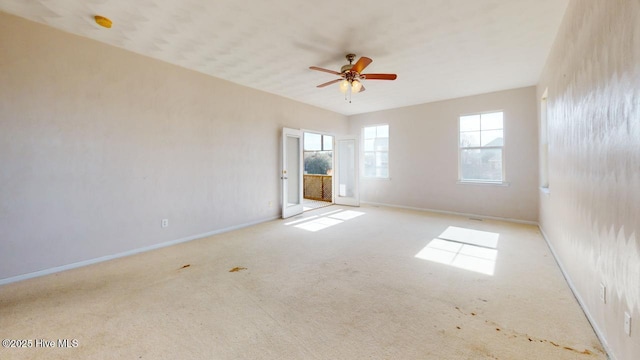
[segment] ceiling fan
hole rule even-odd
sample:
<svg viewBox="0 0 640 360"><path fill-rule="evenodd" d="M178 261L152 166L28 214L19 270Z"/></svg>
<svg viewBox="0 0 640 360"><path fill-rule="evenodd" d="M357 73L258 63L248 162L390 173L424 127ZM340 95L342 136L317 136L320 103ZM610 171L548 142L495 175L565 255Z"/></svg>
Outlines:
<svg viewBox="0 0 640 360"><path fill-rule="evenodd" d="M362 74L362 72L373 60L367 57L361 57L354 65L353 62L356 56L355 54L347 54L346 58L349 62L349 64L342 66L340 72L335 71L313 66L308 69L325 72L339 76L340 78L321 84L316 87L321 88L332 84L340 82L340 91L345 94L350 90L351 93L356 93L365 91L365 88L362 84L362 80L395 80L398 76L395 74Z"/></svg>

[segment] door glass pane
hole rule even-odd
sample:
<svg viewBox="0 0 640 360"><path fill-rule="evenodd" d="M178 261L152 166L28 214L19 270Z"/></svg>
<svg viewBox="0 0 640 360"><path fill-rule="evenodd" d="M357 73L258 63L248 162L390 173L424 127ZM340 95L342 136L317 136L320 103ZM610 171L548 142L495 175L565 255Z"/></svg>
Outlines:
<svg viewBox="0 0 640 360"><path fill-rule="evenodd" d="M305 132L304 135L304 150L307 151L318 151L322 150L321 145L321 140L322 136L319 134Z"/></svg>
<svg viewBox="0 0 640 360"><path fill-rule="evenodd" d="M333 136L325 135L324 134L322 138L323 144L323 150L328 151L333 150Z"/></svg>
<svg viewBox="0 0 640 360"><path fill-rule="evenodd" d="M338 178L338 196L343 197L355 197L355 160L356 152L354 140L340 140L338 143L338 149L340 156Z"/></svg>
<svg viewBox="0 0 640 360"><path fill-rule="evenodd" d="M299 175L301 170L300 167L300 160L299 156L300 150L300 138L292 136L287 136L286 157L287 161L286 168L287 174L284 175L287 177L287 206L299 205L301 200L299 195L300 193Z"/></svg>

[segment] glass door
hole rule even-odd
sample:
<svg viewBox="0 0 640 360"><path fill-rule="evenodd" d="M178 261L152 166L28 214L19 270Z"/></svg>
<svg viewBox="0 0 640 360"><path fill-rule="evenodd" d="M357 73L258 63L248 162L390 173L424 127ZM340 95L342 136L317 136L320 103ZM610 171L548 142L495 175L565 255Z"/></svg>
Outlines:
<svg viewBox="0 0 640 360"><path fill-rule="evenodd" d="M359 196L358 185L359 181L358 172L358 147L357 138L353 136L343 136L341 137L336 137L335 156L335 177L334 186L335 184L334 195L335 203L340 205L359 206Z"/></svg>
<svg viewBox="0 0 640 360"><path fill-rule="evenodd" d="M282 186L282 218L286 218L297 215L303 212L303 165L302 131L294 129L283 128L282 143L282 170L281 174Z"/></svg>

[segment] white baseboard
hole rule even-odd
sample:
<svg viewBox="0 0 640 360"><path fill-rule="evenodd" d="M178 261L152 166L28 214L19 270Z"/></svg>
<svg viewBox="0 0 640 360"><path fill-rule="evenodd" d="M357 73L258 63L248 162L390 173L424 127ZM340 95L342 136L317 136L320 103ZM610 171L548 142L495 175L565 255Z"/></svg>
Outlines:
<svg viewBox="0 0 640 360"><path fill-rule="evenodd" d="M523 224L534 225L538 226L538 223L534 221L523 220L511 218L507 218L475 214L441 210L433 209L412 207L392 204L380 203L373 202L361 201L361 203L370 205L379 206L383 206L397 208L420 211L431 212L450 215L455 215L475 218L495 220L517 223Z"/></svg>
<svg viewBox="0 0 640 360"><path fill-rule="evenodd" d="M208 232L182 238L165 242L110 255L100 257L64 265L12 277L0 279L0 286L11 283L47 275L94 264L128 256L190 241L218 234L240 229L280 218L279 216L275 216L255 221Z"/></svg>
<svg viewBox="0 0 640 360"><path fill-rule="evenodd" d="M541 226L537 225L554 258L570 289L583 311L587 319L604 348L607 355L610 360L617 360L610 348L603 333L602 333L597 324L588 310L582 298L576 289L570 277L566 271L562 263L559 259L555 250Z"/></svg>

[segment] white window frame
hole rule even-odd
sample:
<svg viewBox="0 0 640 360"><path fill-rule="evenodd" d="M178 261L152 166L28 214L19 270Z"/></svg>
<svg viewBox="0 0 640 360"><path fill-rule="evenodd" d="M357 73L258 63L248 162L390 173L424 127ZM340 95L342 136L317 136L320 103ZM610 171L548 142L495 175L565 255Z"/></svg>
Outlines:
<svg viewBox="0 0 640 360"><path fill-rule="evenodd" d="M460 114L457 119L458 131L457 141L458 155L458 184L471 184L488 185L509 186L509 184L506 180L505 163L505 147L506 143L505 128L505 110L501 109L497 110ZM460 117L477 115L481 116L485 114L491 114L493 113L502 113L503 122L502 126L503 136L503 142L502 146L485 146L463 147L461 146L460 135L461 137ZM462 179L462 163L461 159L462 155L462 150L472 150L475 149L501 149L501 180L468 179ZM480 132L482 133L482 128L480 128Z"/></svg>
<svg viewBox="0 0 640 360"><path fill-rule="evenodd" d="M376 124L364 125L361 130L362 135L361 137L362 141L361 150L362 150L361 163L361 173L363 178L368 179L375 179L390 180L390 141L391 135L390 131L391 127L388 123L382 123ZM367 176L365 170L365 164L366 154L372 151L365 151L365 144L367 139L365 136L365 129L374 127L376 128L381 126L386 126L388 135L388 147L386 151L381 151L373 150L374 153L381 152L379 153L386 152L387 154L387 176Z"/></svg>

